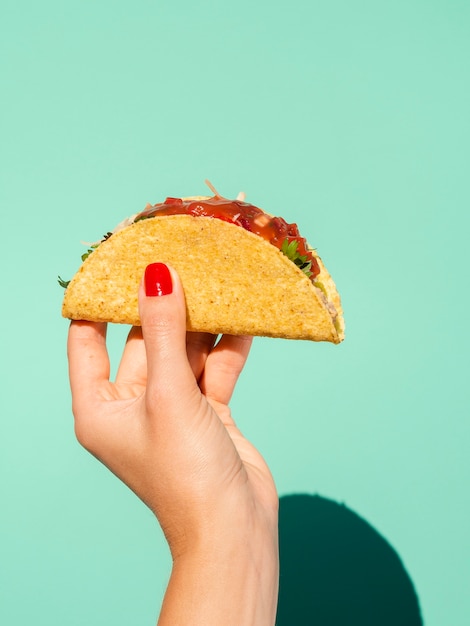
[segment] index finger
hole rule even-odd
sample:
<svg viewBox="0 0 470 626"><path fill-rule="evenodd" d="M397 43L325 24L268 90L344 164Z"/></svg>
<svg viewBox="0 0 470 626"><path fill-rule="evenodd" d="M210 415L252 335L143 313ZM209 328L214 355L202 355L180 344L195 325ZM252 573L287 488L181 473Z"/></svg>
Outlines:
<svg viewBox="0 0 470 626"><path fill-rule="evenodd" d="M248 336L241 336L223 335L219 342L211 352L207 358L204 371L200 383L200 387L203 393L209 398L223 404L228 404L233 393L235 385L248 357L249 352L252 344L253 338Z"/></svg>
<svg viewBox="0 0 470 626"><path fill-rule="evenodd" d="M83 321L72 321L69 330L67 349L69 364L69 373L72 395L74 400L86 397L93 388L105 381L109 381L110 371L110 364L106 344L106 336L107 324Z"/></svg>

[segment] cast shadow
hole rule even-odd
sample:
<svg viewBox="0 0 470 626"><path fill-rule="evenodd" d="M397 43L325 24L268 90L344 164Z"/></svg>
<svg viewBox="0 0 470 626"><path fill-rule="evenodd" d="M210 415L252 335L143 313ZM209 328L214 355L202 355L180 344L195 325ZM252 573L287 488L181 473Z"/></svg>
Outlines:
<svg viewBox="0 0 470 626"><path fill-rule="evenodd" d="M423 626L417 595L412 582L396 552L378 532L364 520L345 506L317 495L300 494L280 497L280 588L276 626Z"/></svg>

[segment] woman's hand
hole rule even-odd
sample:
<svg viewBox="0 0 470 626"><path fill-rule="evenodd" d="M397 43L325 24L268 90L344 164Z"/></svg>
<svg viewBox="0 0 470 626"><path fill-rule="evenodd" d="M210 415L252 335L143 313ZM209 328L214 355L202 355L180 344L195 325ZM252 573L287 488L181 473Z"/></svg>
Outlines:
<svg viewBox="0 0 470 626"><path fill-rule="evenodd" d="M73 409L78 440L136 493L154 511L168 540L173 559L173 571L158 624L213 625L274 624L277 593L278 560L277 553L277 493L269 470L258 451L241 435L233 420L227 404L248 355L251 338L224 335L216 345L214 335L185 332L186 312L182 286L176 273L161 263L148 266L138 294L142 328L133 328L130 333L114 383L109 380L110 368L106 345L106 325L86 322L71 322L68 347Z"/></svg>

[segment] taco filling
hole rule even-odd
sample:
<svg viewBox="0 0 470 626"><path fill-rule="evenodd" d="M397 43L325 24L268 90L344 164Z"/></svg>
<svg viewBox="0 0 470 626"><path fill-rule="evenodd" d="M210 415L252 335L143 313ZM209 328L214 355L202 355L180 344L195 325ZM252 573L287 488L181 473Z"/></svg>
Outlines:
<svg viewBox="0 0 470 626"><path fill-rule="evenodd" d="M153 217L175 215L190 215L194 217L210 217L222 220L241 227L261 237L276 247L295 263L303 272L313 280L320 272L320 268L305 239L300 234L296 224L290 224L280 217L274 217L266 213L257 207L241 200L231 200L218 196L210 198L195 199L167 198L163 203L147 206L145 210L135 216L134 222Z"/></svg>

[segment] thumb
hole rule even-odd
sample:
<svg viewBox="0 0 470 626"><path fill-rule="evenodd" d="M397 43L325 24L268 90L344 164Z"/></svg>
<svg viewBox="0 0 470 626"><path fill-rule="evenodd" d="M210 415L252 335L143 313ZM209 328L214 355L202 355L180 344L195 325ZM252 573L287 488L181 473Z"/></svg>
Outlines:
<svg viewBox="0 0 470 626"><path fill-rule="evenodd" d="M147 359L147 395L153 406L153 401L180 395L196 384L188 360L186 350L186 309L183 289L176 271L163 263L154 263L147 266L139 291L139 309Z"/></svg>

